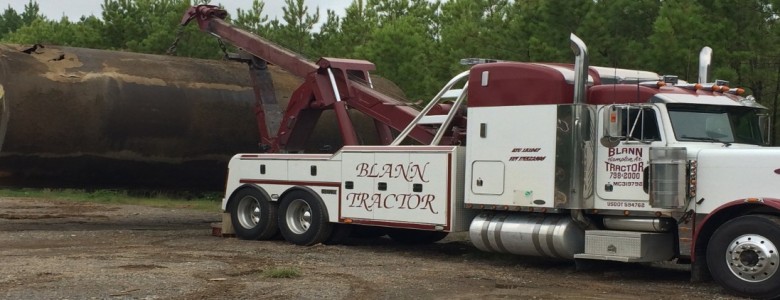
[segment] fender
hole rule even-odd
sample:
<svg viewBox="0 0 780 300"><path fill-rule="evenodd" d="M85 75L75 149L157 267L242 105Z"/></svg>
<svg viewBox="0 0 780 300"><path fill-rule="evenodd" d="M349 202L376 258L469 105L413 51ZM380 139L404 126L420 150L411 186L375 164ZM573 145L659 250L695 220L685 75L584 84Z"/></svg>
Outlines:
<svg viewBox="0 0 780 300"><path fill-rule="evenodd" d="M270 201L273 201L268 193L261 186L254 184L244 184L233 190L229 197L228 196L228 201L224 201L222 209L224 211L226 210L228 205L230 201L232 201L234 195L238 192L244 189L254 189L261 193L264 197Z"/></svg>
<svg viewBox="0 0 780 300"><path fill-rule="evenodd" d="M696 224L693 236L691 248L691 262L696 261L697 247L705 247L711 234L716 230L719 225L735 217L752 213L758 211L776 213L780 213L780 199L774 198L745 198L726 203L709 213L701 222ZM703 246L698 246L700 236L702 239Z"/></svg>
<svg viewBox="0 0 780 300"><path fill-rule="evenodd" d="M296 185L289 188L282 193L278 199L280 200L285 198L290 192L295 191L301 191L305 192L309 194L325 208L324 215L326 220L333 222L330 218L330 213L325 202L320 195L311 188L307 186L300 185Z"/></svg>

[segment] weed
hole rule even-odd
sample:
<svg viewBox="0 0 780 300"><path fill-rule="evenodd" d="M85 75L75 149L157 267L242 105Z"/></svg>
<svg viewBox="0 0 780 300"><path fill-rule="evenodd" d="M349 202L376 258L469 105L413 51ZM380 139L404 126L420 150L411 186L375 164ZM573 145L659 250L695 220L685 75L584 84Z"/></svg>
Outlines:
<svg viewBox="0 0 780 300"><path fill-rule="evenodd" d="M270 269L263 272L263 275L268 278L296 278L301 276L300 272L297 268L291 267L279 267Z"/></svg>

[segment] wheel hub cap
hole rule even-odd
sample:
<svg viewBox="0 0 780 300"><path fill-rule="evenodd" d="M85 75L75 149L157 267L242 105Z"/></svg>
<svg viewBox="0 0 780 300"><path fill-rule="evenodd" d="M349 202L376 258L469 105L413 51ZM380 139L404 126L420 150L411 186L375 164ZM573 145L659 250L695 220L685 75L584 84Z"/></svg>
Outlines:
<svg viewBox="0 0 780 300"><path fill-rule="evenodd" d="M739 237L732 241L727 250L726 259L732 273L742 279L749 282L759 282L771 277L778 269L778 264L780 264L780 258L777 247L768 239L760 235L748 234Z"/></svg>
<svg viewBox="0 0 780 300"><path fill-rule="evenodd" d="M312 212L311 208L303 199L297 199L292 201L289 207L286 215L286 219L288 226L290 230L297 234L302 234L306 232L309 228L312 222Z"/></svg>
<svg viewBox="0 0 780 300"><path fill-rule="evenodd" d="M241 226L248 229L254 228L259 223L260 219L261 211L260 207L259 200L253 197L246 197L240 200L237 215L238 213L238 220Z"/></svg>

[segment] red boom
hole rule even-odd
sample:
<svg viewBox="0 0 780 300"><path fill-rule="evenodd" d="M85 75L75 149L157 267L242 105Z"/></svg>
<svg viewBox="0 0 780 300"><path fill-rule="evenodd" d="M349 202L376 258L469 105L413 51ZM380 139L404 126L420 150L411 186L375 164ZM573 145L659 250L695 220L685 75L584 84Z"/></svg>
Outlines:
<svg viewBox="0 0 780 300"><path fill-rule="evenodd" d="M329 108L335 111L344 145L358 145L358 139L348 113L348 108L354 109L374 119L378 137L383 144L388 144L393 140L391 128L400 132L410 123L419 112L400 101L383 94L364 84L349 79L356 78L365 82L369 81L369 71L376 69L373 63L363 60L332 58L322 58L315 64L295 53L258 36L230 24L223 20L228 13L216 6L200 5L189 8L182 20L183 26L195 19L201 30L218 36L252 55L256 58L278 66L296 75L304 78L304 82L293 94L280 122L275 137L270 134L266 116L269 112L268 105L261 96L261 88L256 84L256 114L262 142L269 146L268 152L277 152L283 149L289 151L300 150L311 132L322 111ZM409 135L413 139L424 144L429 144L436 132L418 125ZM449 137L443 140L442 144L455 142ZM252 80L257 82L254 75Z"/></svg>

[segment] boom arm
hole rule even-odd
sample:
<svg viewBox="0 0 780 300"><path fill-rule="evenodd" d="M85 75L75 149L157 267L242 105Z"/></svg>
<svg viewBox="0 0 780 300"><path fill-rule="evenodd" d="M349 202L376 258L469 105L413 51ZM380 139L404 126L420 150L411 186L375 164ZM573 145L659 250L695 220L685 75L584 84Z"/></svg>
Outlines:
<svg viewBox="0 0 780 300"><path fill-rule="evenodd" d="M256 58L278 66L297 76L304 77L304 82L293 94L282 118L276 136L271 136L265 123L266 106L255 83L256 111L261 138L270 147L269 151L276 152L283 150L292 151L302 150L306 140L313 129L322 110L331 108L335 111L344 145L358 145L357 134L348 114L347 107L353 108L374 119L377 134L383 144L391 144L392 138L391 128L397 131L402 130L420 113L402 102L381 93L368 86L349 79L355 77L365 81L370 81L368 72L375 68L373 63L362 60L327 58L321 58L316 65L296 53L292 52L265 39L230 24L224 20L228 13L216 6L208 5L200 5L189 8L181 21L182 27L195 19L201 30L212 34L227 41L252 55ZM432 140L436 131L417 125L408 136L422 144L429 144Z"/></svg>

